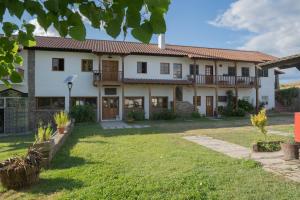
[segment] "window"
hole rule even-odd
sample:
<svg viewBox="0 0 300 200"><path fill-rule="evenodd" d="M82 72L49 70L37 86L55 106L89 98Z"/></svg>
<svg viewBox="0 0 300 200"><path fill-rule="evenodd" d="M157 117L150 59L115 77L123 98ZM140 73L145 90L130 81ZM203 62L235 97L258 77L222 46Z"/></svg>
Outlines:
<svg viewBox="0 0 300 200"><path fill-rule="evenodd" d="M95 97L71 97L71 100L72 106L85 105L89 105L95 108L97 107L97 98Z"/></svg>
<svg viewBox="0 0 300 200"><path fill-rule="evenodd" d="M196 96L196 99L195 96L193 96L193 105L200 106L201 106L201 96ZM196 104L195 105L195 103L196 103Z"/></svg>
<svg viewBox="0 0 300 200"><path fill-rule="evenodd" d="M262 102L261 103L265 104L263 105L268 105L269 97L267 96L262 96Z"/></svg>
<svg viewBox="0 0 300 200"><path fill-rule="evenodd" d="M194 75L194 65L192 64L190 64L190 75ZM199 75L199 65L196 65L196 75Z"/></svg>
<svg viewBox="0 0 300 200"><path fill-rule="evenodd" d="M64 71L64 59L62 58L52 58L52 70L55 71Z"/></svg>
<svg viewBox="0 0 300 200"><path fill-rule="evenodd" d="M89 59L82 59L81 67L81 71L84 72L91 72L93 69L93 60Z"/></svg>
<svg viewBox="0 0 300 200"><path fill-rule="evenodd" d="M133 108L144 109L144 97L125 97L125 108Z"/></svg>
<svg viewBox="0 0 300 200"><path fill-rule="evenodd" d="M116 95L117 93L117 89L115 88L105 88L104 91L105 95Z"/></svg>
<svg viewBox="0 0 300 200"><path fill-rule="evenodd" d="M244 96L242 99L245 101L249 102L250 104L250 96Z"/></svg>
<svg viewBox="0 0 300 200"><path fill-rule="evenodd" d="M160 74L170 74L170 64L168 63L160 63Z"/></svg>
<svg viewBox="0 0 300 200"><path fill-rule="evenodd" d="M156 108L166 108L167 110L168 106L168 97L152 97L152 106Z"/></svg>
<svg viewBox="0 0 300 200"><path fill-rule="evenodd" d="M173 74L174 76L172 77L177 78L182 78L182 64L180 64L174 63L173 66Z"/></svg>
<svg viewBox="0 0 300 200"><path fill-rule="evenodd" d="M137 73L147 73L147 62L137 62Z"/></svg>
<svg viewBox="0 0 300 200"><path fill-rule="evenodd" d="M236 76L236 68L234 67L228 67L228 76Z"/></svg>
<svg viewBox="0 0 300 200"><path fill-rule="evenodd" d="M249 77L250 76L250 72L248 67L242 67L242 76L245 77Z"/></svg>
<svg viewBox="0 0 300 200"><path fill-rule="evenodd" d="M227 102L227 96L218 96L218 102Z"/></svg>
<svg viewBox="0 0 300 200"><path fill-rule="evenodd" d="M268 69L262 69L258 71L259 73L259 77L268 77Z"/></svg>
<svg viewBox="0 0 300 200"><path fill-rule="evenodd" d="M38 97L36 98L37 102L37 109L40 110L64 110L65 108L65 98L63 97Z"/></svg>

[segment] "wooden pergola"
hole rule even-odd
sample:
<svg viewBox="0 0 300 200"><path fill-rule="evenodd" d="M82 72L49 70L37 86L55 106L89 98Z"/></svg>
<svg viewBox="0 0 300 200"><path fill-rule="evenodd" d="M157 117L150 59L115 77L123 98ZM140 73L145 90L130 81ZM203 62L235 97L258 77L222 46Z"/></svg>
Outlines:
<svg viewBox="0 0 300 200"><path fill-rule="evenodd" d="M292 68L296 67L300 72L300 54L295 54L297 55L293 55L276 59L276 60L266 62L258 64L258 67L263 68L268 68L266 69L274 68L285 69Z"/></svg>

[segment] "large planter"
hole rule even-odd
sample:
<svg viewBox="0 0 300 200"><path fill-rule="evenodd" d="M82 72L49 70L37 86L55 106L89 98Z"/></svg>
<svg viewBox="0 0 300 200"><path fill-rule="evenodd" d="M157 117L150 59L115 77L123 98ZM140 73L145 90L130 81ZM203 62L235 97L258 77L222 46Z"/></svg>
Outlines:
<svg viewBox="0 0 300 200"><path fill-rule="evenodd" d="M45 168L49 168L50 164L51 159L52 161L52 153L54 146L54 139L50 139L50 140L43 142L41 142L33 144L33 148L41 153L42 160L41 163L41 167Z"/></svg>
<svg viewBox="0 0 300 200"><path fill-rule="evenodd" d="M35 183L39 180L40 168L40 157L39 153L34 152L33 154L29 153L26 157L27 158L13 158L3 161L5 162L0 163L0 178L2 186L8 189L19 189L27 187Z"/></svg>
<svg viewBox="0 0 300 200"><path fill-rule="evenodd" d="M261 141L256 143L252 146L254 152L273 152L280 151L281 149L281 145L280 147L281 141Z"/></svg>
<svg viewBox="0 0 300 200"><path fill-rule="evenodd" d="M290 160L299 159L299 146L296 144L283 143L282 142L281 147L283 151L284 155L283 159L286 160Z"/></svg>
<svg viewBox="0 0 300 200"><path fill-rule="evenodd" d="M64 134L65 132L65 127L58 127L57 129L59 134Z"/></svg>

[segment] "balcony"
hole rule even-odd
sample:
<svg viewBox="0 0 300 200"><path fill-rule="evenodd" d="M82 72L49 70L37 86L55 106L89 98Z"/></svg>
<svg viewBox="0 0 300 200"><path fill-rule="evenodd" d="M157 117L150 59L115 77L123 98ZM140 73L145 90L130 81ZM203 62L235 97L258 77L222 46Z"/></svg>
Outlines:
<svg viewBox="0 0 300 200"><path fill-rule="evenodd" d="M235 87L235 86L247 88L256 87L256 77L248 77L236 76L238 77L233 76L213 75L196 75L195 79L196 85L211 86L213 86L217 85L220 87ZM193 76L190 76L189 79L193 79ZM258 83L260 87L260 78Z"/></svg>
<svg viewBox="0 0 300 200"><path fill-rule="evenodd" d="M96 87L98 83L103 82L101 83L112 84L120 84L122 82L123 78L123 72L121 71L110 71L94 70L93 73L93 82Z"/></svg>

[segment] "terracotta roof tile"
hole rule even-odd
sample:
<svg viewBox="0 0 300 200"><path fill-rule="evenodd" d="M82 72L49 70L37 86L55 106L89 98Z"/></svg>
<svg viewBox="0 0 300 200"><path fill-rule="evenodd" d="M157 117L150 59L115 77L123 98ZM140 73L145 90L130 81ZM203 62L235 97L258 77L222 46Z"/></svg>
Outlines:
<svg viewBox="0 0 300 200"><path fill-rule="evenodd" d="M78 51L83 51L96 53L119 54L136 54L151 55L174 56L187 56L191 58L202 59L232 60L236 61L259 62L263 62L273 60L277 58L260 52L254 51L246 51L238 50L222 49L212 48L196 47L188 46L170 45L166 45L165 49L158 48L157 44L146 44L135 42L110 41L106 40L96 40L88 39L84 41L77 41L69 38L53 37L46 37L36 36L37 44L33 49L63 50Z"/></svg>

